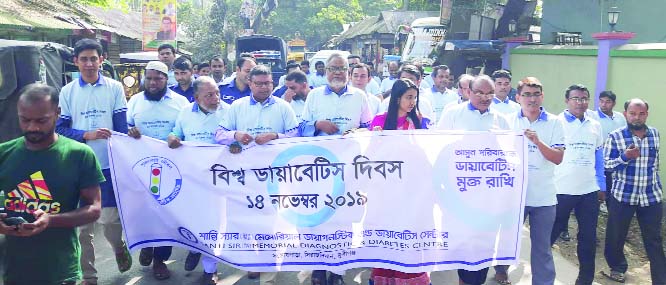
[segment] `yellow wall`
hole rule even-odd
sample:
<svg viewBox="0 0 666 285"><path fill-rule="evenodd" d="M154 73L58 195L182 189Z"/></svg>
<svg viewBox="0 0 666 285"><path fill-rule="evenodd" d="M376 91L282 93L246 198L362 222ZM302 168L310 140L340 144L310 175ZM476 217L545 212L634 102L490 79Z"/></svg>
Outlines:
<svg viewBox="0 0 666 285"><path fill-rule="evenodd" d="M521 78L529 76L537 77L541 81L544 86L544 106L551 113L558 114L565 109L564 96L565 89L571 85L579 83L585 85L592 91L594 87L596 79L596 56L549 55L531 54L513 54L510 60L514 86Z"/></svg>

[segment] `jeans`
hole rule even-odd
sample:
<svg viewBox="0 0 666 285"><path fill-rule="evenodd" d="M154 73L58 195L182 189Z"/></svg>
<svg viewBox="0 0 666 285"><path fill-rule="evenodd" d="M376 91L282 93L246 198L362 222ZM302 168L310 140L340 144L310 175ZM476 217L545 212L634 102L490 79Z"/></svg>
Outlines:
<svg viewBox="0 0 666 285"><path fill-rule="evenodd" d="M607 199L609 211L606 234L606 241L604 251L605 258L611 270L617 272L626 273L628 266L623 250L631 221L635 212L636 214L644 245L650 264L652 284L666 284L666 260L660 230L662 226L662 203L660 203L645 207L635 206L624 203L617 200L612 196Z"/></svg>
<svg viewBox="0 0 666 285"><path fill-rule="evenodd" d="M592 284L595 272L596 238L596 232L598 220L599 210L598 191L593 192L581 195L571 195L557 194L558 205L556 207L556 216L551 235L551 245L554 244L561 232L567 229L568 225L567 221L570 213L573 209L578 223L578 231L577 238L578 242L577 249L577 253L580 266L577 280L577 284Z"/></svg>

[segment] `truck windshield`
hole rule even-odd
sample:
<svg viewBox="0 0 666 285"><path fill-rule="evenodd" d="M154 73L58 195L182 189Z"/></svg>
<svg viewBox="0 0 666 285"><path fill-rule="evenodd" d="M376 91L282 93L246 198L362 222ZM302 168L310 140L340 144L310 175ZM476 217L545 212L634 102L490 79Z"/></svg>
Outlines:
<svg viewBox="0 0 666 285"><path fill-rule="evenodd" d="M430 54L439 42L443 40L445 32L444 26L429 26L427 27L412 27L412 31L409 33L402 56L403 61L418 59L428 58Z"/></svg>

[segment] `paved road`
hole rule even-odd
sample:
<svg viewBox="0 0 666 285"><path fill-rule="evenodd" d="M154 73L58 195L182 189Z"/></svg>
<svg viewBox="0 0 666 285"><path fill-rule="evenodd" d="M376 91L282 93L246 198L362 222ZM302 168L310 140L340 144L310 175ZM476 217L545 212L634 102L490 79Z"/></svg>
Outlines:
<svg viewBox="0 0 666 285"><path fill-rule="evenodd" d="M99 284L110 285L182 285L199 284L202 269L200 265L192 272L183 271L183 262L187 253L185 250L175 248L172 257L167 263L172 272L171 279L164 281L157 281L152 277L150 267L143 267L138 264L138 250L133 253L134 264L131 270L122 274L118 273L113 254L103 237L101 233L101 227L97 227L95 243L98 251L97 264L99 272ZM510 267L510 277L514 284L523 285L530 285L531 271L529 264L529 240L526 233L523 237L522 243L521 261L519 265ZM218 285L242 285L259 284L258 280L249 280L246 276L246 272L232 267L219 264L218 269L221 279ZM557 273L557 285L569 285L574 283L577 272L577 267L559 255L555 254ZM284 285L301 284L310 284L309 271L283 272L278 275L276 284ZM366 284L370 273L369 269L357 269L348 271L345 277L346 283L351 285L360 284ZM457 284L457 276L455 271L432 272L432 284ZM4 239L0 238L0 251L3 247ZM488 276L490 280L494 274L491 270ZM486 283L492 285L496 282L490 281Z"/></svg>

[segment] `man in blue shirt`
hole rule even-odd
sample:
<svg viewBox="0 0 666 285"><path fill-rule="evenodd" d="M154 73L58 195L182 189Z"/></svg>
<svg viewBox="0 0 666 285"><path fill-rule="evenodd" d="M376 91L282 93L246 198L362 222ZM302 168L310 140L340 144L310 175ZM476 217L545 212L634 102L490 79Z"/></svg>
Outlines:
<svg viewBox="0 0 666 285"><path fill-rule="evenodd" d="M257 65L256 60L250 57L239 57L236 63L236 71L234 79L227 82L227 81L221 85L219 87L221 98L225 103L230 104L237 99L245 97L249 95L251 91L248 85L249 78L249 74L252 68Z"/></svg>
<svg viewBox="0 0 666 285"><path fill-rule="evenodd" d="M184 96L190 102L194 102L194 93L192 73L192 64L190 60L184 57L181 57L174 61L174 73L177 83L169 86L169 89L174 92Z"/></svg>
<svg viewBox="0 0 666 285"><path fill-rule="evenodd" d="M624 112L627 122L626 126L611 132L604 146L605 170L613 172L613 183L607 198L608 206L608 216L604 254L611 271L606 276L615 281L624 283L628 265L623 252L624 246L630 223L635 213L639 224L650 266L652 284L666 284L666 260L661 233L663 212L662 207L663 192L659 172L659 132L654 128L646 125L649 107L648 103L641 99L630 99L624 105Z"/></svg>
<svg viewBox="0 0 666 285"><path fill-rule="evenodd" d="M56 129L57 133L88 145L93 149L102 169L106 182L100 183L102 199L102 211L99 223L103 225L105 237L115 252L116 261L120 272L124 272L130 269L132 261L125 243L122 239L122 229L114 195L107 151L107 140L111 135L111 130L127 134L126 103L123 86L114 80L101 76L99 68L103 60L101 44L91 39L82 39L76 43L74 51L74 62L79 69L81 77L63 87L60 93L60 100L59 104L61 112ZM97 271L95 267L95 255L93 241L94 223L81 227L79 238L82 247L81 262L84 281L88 284L97 284Z"/></svg>

